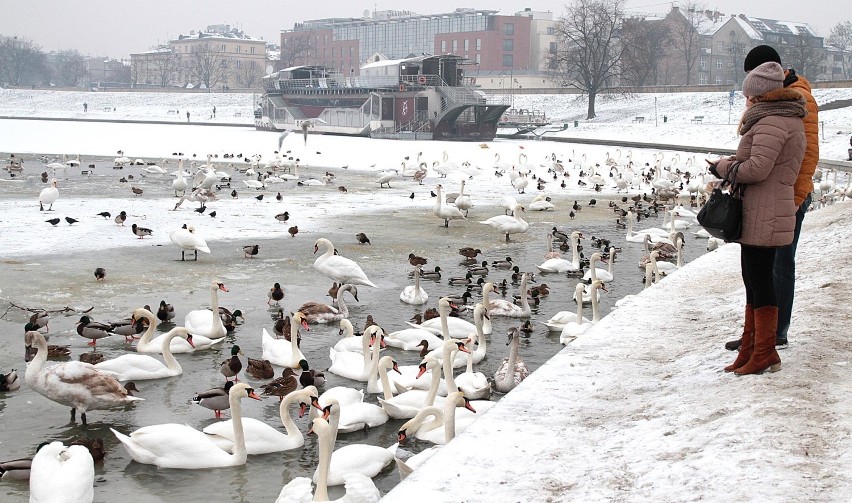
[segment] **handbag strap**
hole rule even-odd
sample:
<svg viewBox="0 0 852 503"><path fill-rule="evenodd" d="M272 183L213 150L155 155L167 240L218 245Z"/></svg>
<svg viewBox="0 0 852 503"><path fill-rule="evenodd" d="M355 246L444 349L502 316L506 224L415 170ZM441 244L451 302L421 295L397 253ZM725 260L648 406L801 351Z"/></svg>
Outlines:
<svg viewBox="0 0 852 503"><path fill-rule="evenodd" d="M719 188L723 188L727 185L730 186L730 192L732 196L741 199L744 193L747 184L736 182L737 174L742 161L735 161L722 180Z"/></svg>

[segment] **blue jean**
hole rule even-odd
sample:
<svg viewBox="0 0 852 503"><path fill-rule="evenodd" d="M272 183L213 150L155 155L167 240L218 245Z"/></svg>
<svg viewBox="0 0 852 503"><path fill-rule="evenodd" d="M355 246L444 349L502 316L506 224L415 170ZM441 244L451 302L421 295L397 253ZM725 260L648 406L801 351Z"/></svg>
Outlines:
<svg viewBox="0 0 852 503"><path fill-rule="evenodd" d="M812 197L809 193L796 213L796 219L793 242L788 246L776 248L774 267L774 282L779 313L778 318L778 326L776 334L777 339L786 340L791 320L795 286L795 257L803 220L806 213L812 202Z"/></svg>

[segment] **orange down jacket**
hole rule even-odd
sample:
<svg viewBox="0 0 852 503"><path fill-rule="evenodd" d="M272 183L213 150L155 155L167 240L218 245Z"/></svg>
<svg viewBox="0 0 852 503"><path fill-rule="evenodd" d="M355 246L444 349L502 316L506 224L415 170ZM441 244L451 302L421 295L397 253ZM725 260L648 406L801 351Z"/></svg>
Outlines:
<svg viewBox="0 0 852 503"><path fill-rule="evenodd" d="M800 75L796 75L796 81L789 85L786 89L793 89L797 91L805 98L807 114L803 119L806 142L806 148L800 171L794 186L795 194L795 203L797 208L802 204L806 196L813 191L813 176L819 160L819 139L818 106L811 92L811 87L808 81ZM789 76L790 70L785 73Z"/></svg>

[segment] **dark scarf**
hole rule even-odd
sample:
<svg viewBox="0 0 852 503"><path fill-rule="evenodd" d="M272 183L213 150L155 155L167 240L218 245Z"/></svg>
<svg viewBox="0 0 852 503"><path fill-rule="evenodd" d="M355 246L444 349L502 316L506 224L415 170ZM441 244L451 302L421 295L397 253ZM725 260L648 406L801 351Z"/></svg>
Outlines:
<svg viewBox="0 0 852 503"><path fill-rule="evenodd" d="M788 89L783 89L778 91L769 93L763 96L761 100L746 109L742 118L739 131L740 135L746 134L756 122L763 118L770 116L795 117L804 117L807 113L805 107L805 100L799 93L792 91L792 95Z"/></svg>

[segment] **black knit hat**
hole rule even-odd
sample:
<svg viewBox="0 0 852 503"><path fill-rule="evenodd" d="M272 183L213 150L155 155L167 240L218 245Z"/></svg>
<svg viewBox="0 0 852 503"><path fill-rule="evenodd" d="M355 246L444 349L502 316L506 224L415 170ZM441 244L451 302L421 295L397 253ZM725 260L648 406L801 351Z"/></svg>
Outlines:
<svg viewBox="0 0 852 503"><path fill-rule="evenodd" d="M759 45L750 50L744 60L744 71L749 72L761 64L768 62L775 62L781 64L781 60L777 51L773 48L767 45Z"/></svg>

